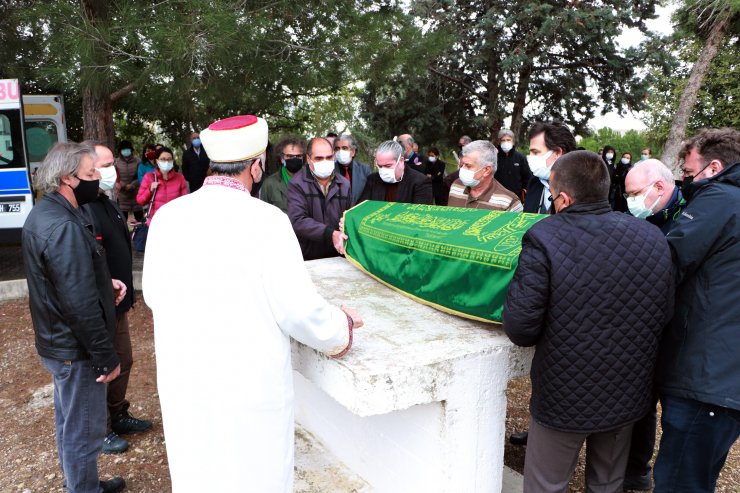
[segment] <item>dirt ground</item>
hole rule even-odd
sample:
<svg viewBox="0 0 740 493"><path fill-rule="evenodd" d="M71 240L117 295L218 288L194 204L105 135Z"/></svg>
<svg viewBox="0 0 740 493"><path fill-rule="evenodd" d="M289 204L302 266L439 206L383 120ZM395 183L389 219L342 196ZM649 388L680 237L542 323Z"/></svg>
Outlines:
<svg viewBox="0 0 740 493"><path fill-rule="evenodd" d="M0 303L0 493L63 492L54 439L53 411L50 378L39 362L33 343L33 333L26 299ZM155 427L145 434L125 436L130 442L130 449L124 454L111 456L101 455L99 462L102 479L117 475L123 476L128 483L127 491L135 493L163 493L171 491L156 384L151 313L140 299L129 315L135 362L129 388L132 415L152 420ZM507 434L525 429L528 421L529 380L521 377L511 383L508 390ZM717 492L740 492L740 442L735 444L718 483ZM505 463L513 469L522 472L525 448L506 444ZM571 485L571 492L584 492L583 481L583 453Z"/></svg>

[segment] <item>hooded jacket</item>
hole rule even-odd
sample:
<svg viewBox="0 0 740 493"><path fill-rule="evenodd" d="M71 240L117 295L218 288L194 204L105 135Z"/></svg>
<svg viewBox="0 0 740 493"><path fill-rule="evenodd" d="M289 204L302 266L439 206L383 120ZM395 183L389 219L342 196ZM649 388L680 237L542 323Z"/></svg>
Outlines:
<svg viewBox="0 0 740 493"><path fill-rule="evenodd" d="M740 358L737 353L740 346L740 163L735 163L711 178L692 183L683 191L687 204L667 236L677 270L677 286L676 309L673 319L663 338L658 373L659 388L661 393L740 410Z"/></svg>

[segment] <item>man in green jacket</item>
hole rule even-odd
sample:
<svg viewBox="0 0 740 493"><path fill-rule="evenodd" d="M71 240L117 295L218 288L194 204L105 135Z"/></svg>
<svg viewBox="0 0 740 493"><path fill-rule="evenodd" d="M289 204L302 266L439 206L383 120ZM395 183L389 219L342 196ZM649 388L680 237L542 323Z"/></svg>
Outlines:
<svg viewBox="0 0 740 493"><path fill-rule="evenodd" d="M276 148L276 155L282 165L278 171L268 177L263 184L260 193L260 199L277 207L287 214L287 206L288 184L293 175L303 167L304 163L304 156L306 147L304 141L298 137L293 136L289 136L280 141Z"/></svg>

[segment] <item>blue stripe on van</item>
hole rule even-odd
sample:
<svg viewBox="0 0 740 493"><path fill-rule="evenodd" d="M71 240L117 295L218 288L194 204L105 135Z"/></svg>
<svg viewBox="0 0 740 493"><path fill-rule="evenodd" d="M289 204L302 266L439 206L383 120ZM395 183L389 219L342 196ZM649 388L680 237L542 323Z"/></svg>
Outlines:
<svg viewBox="0 0 740 493"><path fill-rule="evenodd" d="M11 170L0 170L0 194L4 195L19 194L27 194L31 193L30 186L27 173L25 169L15 169Z"/></svg>

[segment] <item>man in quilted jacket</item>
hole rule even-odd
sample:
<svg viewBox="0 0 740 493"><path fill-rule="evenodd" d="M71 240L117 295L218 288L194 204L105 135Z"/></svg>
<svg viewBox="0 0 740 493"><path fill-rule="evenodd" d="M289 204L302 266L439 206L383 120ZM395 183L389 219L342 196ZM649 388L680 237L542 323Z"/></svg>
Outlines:
<svg viewBox="0 0 740 493"><path fill-rule="evenodd" d="M740 131L733 129L704 129L685 143L681 153L684 162L681 169L684 180L683 191L687 204L667 236L677 269L676 312L661 342L661 355L657 371L662 410L661 420L663 432L654 471L657 493L689 492L694 493L712 492L729 450L740 434L740 311Z"/></svg>
<svg viewBox="0 0 740 493"><path fill-rule="evenodd" d="M523 237L519 263L508 293L503 315L503 326L510 339L519 346L537 346L531 370L532 388L530 428L524 468L524 492L566 492L584 440L587 448L586 479L588 491L621 492L633 424L647 413L653 401L653 379L661 331L671 317L673 305L673 273L670 252L665 238L658 228L628 215L611 211L608 200L610 181L606 166L596 154L586 151L576 151L563 155L553 165L549 182L556 214L537 223Z"/></svg>

